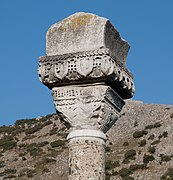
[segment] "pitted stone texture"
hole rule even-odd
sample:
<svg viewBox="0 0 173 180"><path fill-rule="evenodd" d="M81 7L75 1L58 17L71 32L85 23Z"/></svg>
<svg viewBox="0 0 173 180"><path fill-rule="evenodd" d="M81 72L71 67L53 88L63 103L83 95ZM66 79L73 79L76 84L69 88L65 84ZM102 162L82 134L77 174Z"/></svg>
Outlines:
<svg viewBox="0 0 173 180"><path fill-rule="evenodd" d="M104 180L105 178L105 145L103 140L102 143L95 138L84 138L82 139L77 139L69 142L69 180Z"/></svg>
<svg viewBox="0 0 173 180"><path fill-rule="evenodd" d="M77 13L72 15L65 19L55 24L50 27L47 33L46 40L46 54L49 56L64 54L68 53L72 53L97 49L104 47L110 49L111 53L119 62L125 66L126 58L129 48L128 43L120 37L119 33L113 26L108 19L90 13L86 13L80 12L82 13Z"/></svg>
<svg viewBox="0 0 173 180"><path fill-rule="evenodd" d="M94 129L98 130L99 129L103 131L103 132L107 132L119 117L119 113L124 105L124 101L122 99L113 89L108 86L104 85L94 84L90 85L76 86L72 86L56 87L52 89L52 93L56 110L61 112L68 118L64 119L71 125L71 129Z"/></svg>
<svg viewBox="0 0 173 180"><path fill-rule="evenodd" d="M111 86L122 98L126 99L132 97L134 94L135 89L134 88L133 78L132 74L113 57L110 50L106 48L101 48L103 49L98 49L90 51L81 52L70 54L59 55L53 56L43 56L39 58L39 65L38 72L40 81L50 88L57 86L85 83L93 83L104 82Z"/></svg>

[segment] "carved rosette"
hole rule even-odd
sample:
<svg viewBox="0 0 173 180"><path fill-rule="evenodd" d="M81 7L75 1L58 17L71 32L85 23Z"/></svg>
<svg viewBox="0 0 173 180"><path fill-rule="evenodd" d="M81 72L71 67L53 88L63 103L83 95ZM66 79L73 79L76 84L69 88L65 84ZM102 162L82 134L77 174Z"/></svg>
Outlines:
<svg viewBox="0 0 173 180"><path fill-rule="evenodd" d="M101 82L105 83L109 85L124 99L132 97L134 94L135 89L134 88L133 77L131 73L111 55L111 52L106 48L101 48L101 49L70 54L59 55L51 56L43 56L39 58L39 69L38 67L39 78L41 82L50 88L68 85L72 84L95 83Z"/></svg>
<svg viewBox="0 0 173 180"><path fill-rule="evenodd" d="M73 86L55 87L52 89L52 93L56 110L62 112L66 117L66 121L71 125L71 129L90 129L101 130L105 132L113 125L118 118L121 110L124 104L124 102L120 96L110 87L105 85L97 84L88 84L87 85L79 86L75 85Z"/></svg>

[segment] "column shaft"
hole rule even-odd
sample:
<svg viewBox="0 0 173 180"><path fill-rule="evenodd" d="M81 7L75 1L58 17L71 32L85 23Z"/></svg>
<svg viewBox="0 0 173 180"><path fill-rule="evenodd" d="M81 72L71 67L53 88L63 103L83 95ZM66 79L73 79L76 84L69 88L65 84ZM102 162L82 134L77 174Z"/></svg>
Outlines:
<svg viewBox="0 0 173 180"><path fill-rule="evenodd" d="M94 137L91 133L91 137L83 135L82 137L74 137L70 139L69 140L69 180L104 180L105 178L105 140L99 137Z"/></svg>

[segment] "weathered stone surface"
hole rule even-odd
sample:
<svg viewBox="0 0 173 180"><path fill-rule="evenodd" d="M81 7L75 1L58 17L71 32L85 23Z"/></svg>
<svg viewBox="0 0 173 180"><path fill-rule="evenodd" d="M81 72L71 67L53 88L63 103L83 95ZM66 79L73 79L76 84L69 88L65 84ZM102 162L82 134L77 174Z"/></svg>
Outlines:
<svg viewBox="0 0 173 180"><path fill-rule="evenodd" d="M130 98L134 95L134 89L133 76L125 67L127 52L128 54L129 47L128 43L121 38L117 30L112 25L109 20L90 13L77 13L53 25L48 30L46 38L46 52L47 56L39 58L39 67L38 72L40 81L52 90L52 93L56 110L64 114L66 118L64 120L68 125L70 129L70 133L67 138L69 145L69 179L82 180L88 179L92 180L101 179L105 180L105 174L104 165L105 161L104 154L104 146L106 139L105 133L111 128L120 115L120 112L124 104L123 99ZM94 155L94 161L92 158Z"/></svg>
<svg viewBox="0 0 173 180"><path fill-rule="evenodd" d="M86 180L104 180L105 174L104 168L105 166L105 139L102 139L92 132L88 133L90 134L85 135L85 130L82 135L83 136L78 136L78 134L75 138L74 136L70 139L69 140L69 180L79 179Z"/></svg>
<svg viewBox="0 0 173 180"><path fill-rule="evenodd" d="M112 57L109 49L101 48L103 49L98 49L90 51L81 52L70 54L51 56L39 57L39 67L38 72L40 81L50 88L57 86L71 85L75 84L92 83L96 83L100 82L105 83L111 86L121 97L126 99L132 97L134 94L135 89L134 88L133 77L131 73L123 66L113 57Z"/></svg>
<svg viewBox="0 0 173 180"><path fill-rule="evenodd" d="M99 129L103 131L103 132L107 132L119 117L119 113L124 105L124 102L120 96L111 88L105 85L93 84L91 85L87 85L56 87L52 89L52 93L56 110L63 113L66 117L66 121L71 125L71 129Z"/></svg>
<svg viewBox="0 0 173 180"><path fill-rule="evenodd" d="M128 43L121 38L118 31L115 29L108 19L98 16L94 14L86 13L80 12L82 13L77 13L72 15L65 19L55 24L50 27L47 33L46 40L46 53L48 56L65 54L70 53L75 53L81 51L88 51L102 48L106 48L110 49L112 55L121 63L125 65L127 53L128 53L129 47Z"/></svg>
<svg viewBox="0 0 173 180"><path fill-rule="evenodd" d="M126 69L125 64L126 58L128 51L129 47L128 43L121 38L117 30L113 26L108 19L93 14L87 13L77 13L55 24L50 27L47 33L46 42L46 52L47 56L43 56L39 58L39 67L38 72L40 81L51 89L54 87L67 85L89 83L96 83L101 82L106 84L112 87L123 99L127 99L133 96L135 91L132 74Z"/></svg>

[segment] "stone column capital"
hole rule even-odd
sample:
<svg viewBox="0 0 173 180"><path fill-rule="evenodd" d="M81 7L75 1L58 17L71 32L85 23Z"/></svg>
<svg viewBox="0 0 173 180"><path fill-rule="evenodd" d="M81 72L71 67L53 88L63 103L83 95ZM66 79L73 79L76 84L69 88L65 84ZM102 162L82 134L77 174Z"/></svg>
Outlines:
<svg viewBox="0 0 173 180"><path fill-rule="evenodd" d="M62 112L66 117L66 121L71 125L71 129L75 130L78 129L85 129L102 130L103 132L107 132L119 117L119 113L123 107L124 103L123 99L110 87L104 84L85 84L83 85L78 85L58 87L54 87L52 90L52 93L56 110Z"/></svg>
<svg viewBox="0 0 173 180"><path fill-rule="evenodd" d="M38 70L39 76L40 81L51 89L54 87L64 86L77 84L96 83L105 83L112 87L121 97L126 99L132 97L134 94L134 89L133 76L116 58L108 48L102 48L94 50L74 53L69 53L61 55L47 56L43 56L39 58L39 66Z"/></svg>

